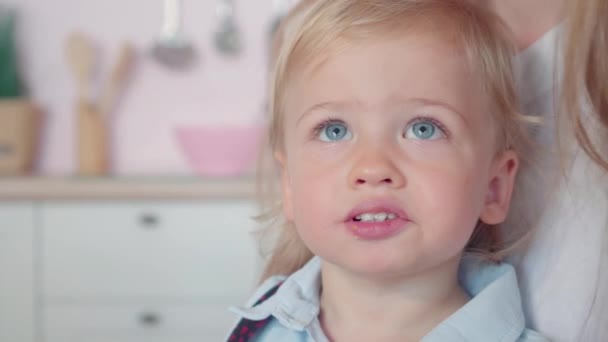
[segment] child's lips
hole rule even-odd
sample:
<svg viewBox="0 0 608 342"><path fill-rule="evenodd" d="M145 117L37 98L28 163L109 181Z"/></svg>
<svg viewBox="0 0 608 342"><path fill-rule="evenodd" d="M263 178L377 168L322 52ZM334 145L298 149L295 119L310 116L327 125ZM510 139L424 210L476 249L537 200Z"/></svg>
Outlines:
<svg viewBox="0 0 608 342"><path fill-rule="evenodd" d="M398 218L395 219L378 222L363 222L351 221L346 223L346 229L356 237L362 240L381 240L388 239L396 235L407 228L408 221Z"/></svg>
<svg viewBox="0 0 608 342"><path fill-rule="evenodd" d="M381 240L389 238L397 234L401 231L405 229L409 220L408 216L405 211L401 207L400 202L394 199L388 198L378 198L364 201L355 206L347 215L345 221L347 230L361 240ZM355 218L364 214L386 214L395 217L387 218L377 221L365 221Z"/></svg>

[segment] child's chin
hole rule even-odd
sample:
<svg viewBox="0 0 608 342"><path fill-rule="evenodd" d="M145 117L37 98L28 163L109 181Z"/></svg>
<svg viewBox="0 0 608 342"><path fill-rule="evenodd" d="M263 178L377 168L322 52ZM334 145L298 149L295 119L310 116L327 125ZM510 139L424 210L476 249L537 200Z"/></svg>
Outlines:
<svg viewBox="0 0 608 342"><path fill-rule="evenodd" d="M371 256L360 256L345 262L345 264L340 266L359 276L369 278L373 280L392 280L418 272L416 262L408 262L407 258L399 257L391 257L387 255L373 257Z"/></svg>

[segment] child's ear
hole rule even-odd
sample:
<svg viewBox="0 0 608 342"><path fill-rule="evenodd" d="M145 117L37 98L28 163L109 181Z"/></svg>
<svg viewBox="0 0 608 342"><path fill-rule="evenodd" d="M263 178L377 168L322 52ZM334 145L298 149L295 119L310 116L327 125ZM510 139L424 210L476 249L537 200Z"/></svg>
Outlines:
<svg viewBox="0 0 608 342"><path fill-rule="evenodd" d="M516 153L511 150L507 150L495 159L493 163L491 176L485 200L480 218L485 224L497 224L501 223L505 220L508 213L516 176L519 165L519 160Z"/></svg>
<svg viewBox="0 0 608 342"><path fill-rule="evenodd" d="M291 187L288 170L286 163L286 158L284 152L280 151L276 151L274 154L274 158L280 166L281 176L281 183L282 203L283 211L285 216L288 221L293 221L293 209L291 191Z"/></svg>

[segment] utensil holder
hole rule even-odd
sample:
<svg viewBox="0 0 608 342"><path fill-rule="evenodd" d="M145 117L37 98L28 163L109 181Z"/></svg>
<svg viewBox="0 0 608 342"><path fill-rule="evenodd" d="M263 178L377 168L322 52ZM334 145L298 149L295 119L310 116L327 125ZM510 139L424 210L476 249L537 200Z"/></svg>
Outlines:
<svg viewBox="0 0 608 342"><path fill-rule="evenodd" d="M109 168L108 131L107 122L96 106L90 103L81 101L77 104L78 121L77 144L78 168L78 174L81 176L102 176L107 174Z"/></svg>
<svg viewBox="0 0 608 342"><path fill-rule="evenodd" d="M31 101L24 99L4 99L0 101L0 175L7 176L13 176L31 173L36 157L40 131L41 113L38 107Z"/></svg>

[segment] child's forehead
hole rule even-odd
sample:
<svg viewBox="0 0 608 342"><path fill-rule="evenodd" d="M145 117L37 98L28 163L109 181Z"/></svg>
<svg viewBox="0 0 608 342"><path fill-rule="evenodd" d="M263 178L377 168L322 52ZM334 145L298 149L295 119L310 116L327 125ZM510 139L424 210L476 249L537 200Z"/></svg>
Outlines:
<svg viewBox="0 0 608 342"><path fill-rule="evenodd" d="M431 34L423 35L409 33L399 37L395 36L391 37L381 36L358 40L341 39L336 43L329 46L307 64L299 66L299 70L294 70L285 85L283 103L288 113L299 113L316 104L330 102L330 106L324 106L326 111L349 112L392 112L409 108L434 107L442 107L456 113L478 113L485 104L484 96L480 96L483 84L470 70L466 55L458 50L451 42Z"/></svg>
<svg viewBox="0 0 608 342"><path fill-rule="evenodd" d="M442 98L447 102L460 102L471 97L467 89L471 90L481 85L472 77L464 57L455 53L449 46L430 44L426 41L418 42L406 38L399 40L357 44L328 53L293 74L290 81L286 83L287 100L293 100L297 103L304 97L323 98L332 96L336 98L357 98L364 99L372 104L401 102L405 98Z"/></svg>
<svg viewBox="0 0 608 342"><path fill-rule="evenodd" d="M358 67L365 68L376 62L383 63L383 67L390 68L396 71L412 67L412 61L418 68L435 69L441 66L434 63L457 65L463 72L470 75L474 74L469 57L464 48L446 37L435 32L413 31L405 31L388 34L378 33L364 37L353 38L346 36L340 36L320 47L316 47L314 52L295 49L286 68L286 81L293 81L311 78L320 72L343 67L342 63L347 59L354 64L359 63ZM386 63L389 59L398 63ZM398 58L403 58L400 64Z"/></svg>

